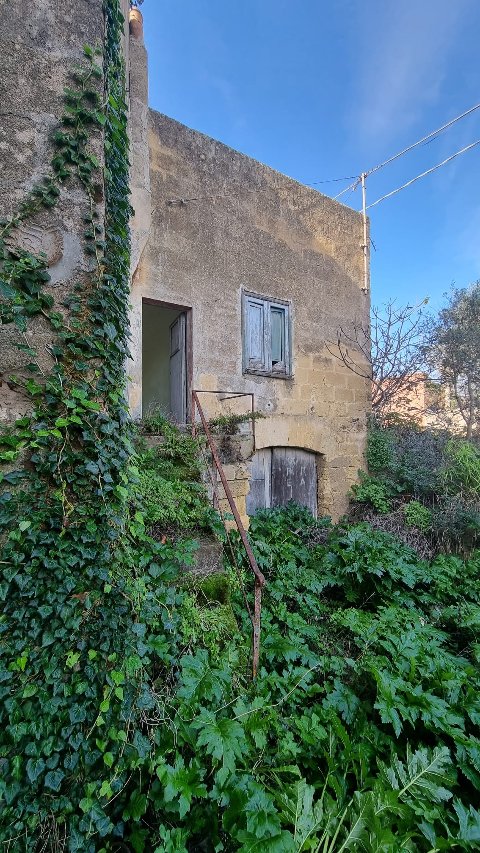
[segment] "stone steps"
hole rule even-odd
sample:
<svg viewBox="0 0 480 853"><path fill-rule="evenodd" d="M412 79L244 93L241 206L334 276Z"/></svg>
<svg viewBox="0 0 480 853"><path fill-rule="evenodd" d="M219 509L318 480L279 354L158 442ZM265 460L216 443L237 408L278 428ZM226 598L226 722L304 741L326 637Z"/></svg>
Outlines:
<svg viewBox="0 0 480 853"><path fill-rule="evenodd" d="M199 546L195 553L193 565L188 567L189 574L202 578L207 577L213 574L224 573L223 556L223 548L222 543L212 537L202 536L197 539Z"/></svg>

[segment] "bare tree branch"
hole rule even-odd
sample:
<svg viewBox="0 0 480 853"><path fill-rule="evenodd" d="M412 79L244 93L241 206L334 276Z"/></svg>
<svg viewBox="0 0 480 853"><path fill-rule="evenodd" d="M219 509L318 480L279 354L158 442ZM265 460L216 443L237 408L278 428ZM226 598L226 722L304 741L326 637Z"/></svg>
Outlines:
<svg viewBox="0 0 480 853"><path fill-rule="evenodd" d="M407 401L412 392L425 378L425 340L426 320L423 308L428 300L423 300L419 305L400 307L393 300L381 307L373 306L370 327L355 323L349 329L342 327L338 330L336 344L327 345L328 352L356 375L370 381L372 385L372 410L379 415L384 414L393 407Z"/></svg>

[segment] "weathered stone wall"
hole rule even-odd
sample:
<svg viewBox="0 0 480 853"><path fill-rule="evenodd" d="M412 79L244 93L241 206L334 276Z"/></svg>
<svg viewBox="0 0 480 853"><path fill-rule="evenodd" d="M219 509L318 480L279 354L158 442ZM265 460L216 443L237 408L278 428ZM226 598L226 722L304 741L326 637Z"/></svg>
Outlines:
<svg viewBox="0 0 480 853"><path fill-rule="evenodd" d="M227 463L222 466L230 491L233 497L238 511L245 525L248 526L248 519L246 507L246 500L250 487L250 465L246 462L236 462L232 463ZM215 504L223 516L231 514L231 508L224 489L219 477L217 473L215 487ZM226 521L226 525L234 529L236 526L234 521Z"/></svg>
<svg viewBox="0 0 480 853"><path fill-rule="evenodd" d="M15 212L28 191L49 171L49 164L55 149L52 138L64 108L63 87L71 85L70 75L75 65L82 61L83 45L102 46L104 34L103 0L63 0L62 4L47 0L24 0L4 5L0 35L2 102L0 113L0 218L10 217ZM64 311L63 302L76 282L82 282L92 268L92 261L83 249L86 203L84 192L76 182L67 182L62 190L59 201L54 209L40 212L11 234L14 242L36 254L43 252L47 255L50 278L45 290L52 295L59 310ZM18 385L10 381L11 376L23 377L25 364L32 359L17 348L17 344L28 343L37 348L39 365L46 373L53 363L50 352L51 330L48 322L40 316L30 320L28 331L23 335L12 323L0 328L0 420L10 420L25 412L29 405ZM103 163L103 135L96 131L91 138L91 150ZM98 211L103 221L103 186L99 185L97 195ZM128 16L128 0L122 0L122 11ZM125 48L127 52L128 38L126 29Z"/></svg>
<svg viewBox="0 0 480 853"><path fill-rule="evenodd" d="M256 408L269 416L256 425L256 447L292 446L320 453L319 509L338 517L346 508L346 494L363 462L369 393L366 382L348 371L328 353L327 344L335 341L338 327L355 321L368 322L369 298L364 290L361 216L348 208L163 115L149 111L150 170L148 192L151 196L151 210L141 212L141 245L132 285L133 359L129 367L131 408L135 415L141 414L141 307L144 297L192 308L192 380L194 388L254 392ZM293 336L293 377L288 379L242 374L241 293L243 288L274 299L291 300ZM146 97L146 68L137 62L132 68L132 85ZM136 170L144 175L146 147L141 147Z"/></svg>

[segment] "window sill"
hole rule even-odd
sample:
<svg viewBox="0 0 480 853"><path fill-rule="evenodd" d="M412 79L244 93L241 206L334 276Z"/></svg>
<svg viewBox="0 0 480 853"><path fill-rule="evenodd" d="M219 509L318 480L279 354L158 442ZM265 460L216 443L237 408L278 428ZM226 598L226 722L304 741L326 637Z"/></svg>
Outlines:
<svg viewBox="0 0 480 853"><path fill-rule="evenodd" d="M292 380L294 377L292 373L279 372L244 369L243 371L243 375L255 375L264 377L269 378L281 379L286 380Z"/></svg>

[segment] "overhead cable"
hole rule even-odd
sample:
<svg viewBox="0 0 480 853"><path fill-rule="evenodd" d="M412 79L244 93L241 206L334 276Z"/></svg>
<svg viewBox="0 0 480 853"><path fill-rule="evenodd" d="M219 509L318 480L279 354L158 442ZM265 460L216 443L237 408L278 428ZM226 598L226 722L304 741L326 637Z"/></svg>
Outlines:
<svg viewBox="0 0 480 853"><path fill-rule="evenodd" d="M368 176L383 168L421 144L423 144L451 126L458 121L480 108L480 103L478 103L460 115L451 120L436 130L430 133L421 139L389 158L385 161L366 172L367 177Z"/></svg>
<svg viewBox="0 0 480 853"><path fill-rule="evenodd" d="M183 205L192 202L210 201L216 199L229 197L233 194L230 192L202 197L179 197L166 200L168 205ZM354 176L350 176L352 175L339 178L321 180L307 184L300 184L300 182L285 176L288 180L292 180L301 186L310 187L322 184L351 180ZM245 189L241 188L244 194L259 193L265 192L265 188ZM284 189L286 188L279 185L271 185L270 189Z"/></svg>
<svg viewBox="0 0 480 853"><path fill-rule="evenodd" d="M420 179L440 168L460 155L480 144L480 139L479 139L446 158L445 160L431 168L423 172L396 189L386 194L367 206L366 209L369 209L375 206L384 200L396 194L407 187L411 185Z"/></svg>
<svg viewBox="0 0 480 853"><path fill-rule="evenodd" d="M381 163L373 167L369 170L365 172L365 176L367 177L383 168L406 154L415 148L426 143L434 138L457 122L480 108L480 103L478 103L446 123L439 128L433 131ZM350 190L356 189L360 182L360 178L358 176L355 181L333 198L337 199L342 195Z"/></svg>

